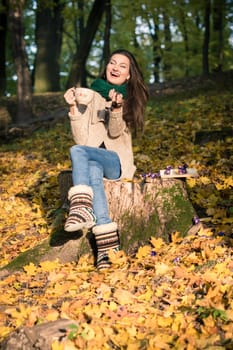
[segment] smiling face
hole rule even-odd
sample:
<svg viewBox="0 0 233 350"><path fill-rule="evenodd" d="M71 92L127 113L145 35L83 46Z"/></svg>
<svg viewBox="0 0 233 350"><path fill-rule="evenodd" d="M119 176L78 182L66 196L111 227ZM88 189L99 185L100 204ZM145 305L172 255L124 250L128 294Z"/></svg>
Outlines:
<svg viewBox="0 0 233 350"><path fill-rule="evenodd" d="M130 77L130 62L129 58L122 54L114 54L111 58L109 62L106 67L106 78L109 83L116 85L120 85L126 82Z"/></svg>

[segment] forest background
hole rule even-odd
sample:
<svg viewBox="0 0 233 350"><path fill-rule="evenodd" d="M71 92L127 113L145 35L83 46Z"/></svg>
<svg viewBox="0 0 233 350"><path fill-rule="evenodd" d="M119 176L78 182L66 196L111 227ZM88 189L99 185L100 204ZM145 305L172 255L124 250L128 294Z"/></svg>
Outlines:
<svg viewBox="0 0 233 350"><path fill-rule="evenodd" d="M151 244L140 249L134 257L120 256L109 274L98 274L95 270L90 256L84 256L78 263L62 265L57 262L49 262L36 266L30 263L24 269L2 279L0 303L0 328L1 340L21 325L31 326L64 317L77 320L81 325L71 332L72 343L76 348L161 349L231 349L233 328L232 297L232 226L233 218L232 195L232 170L233 60L233 5L231 0L180 1L99 1L42 1L0 0L0 89L1 95L0 118L1 122L0 169L1 180L0 193L1 268L5 266L21 253L50 236L60 203L57 179L59 172L70 167L68 151L72 142L63 95L65 89L73 85L88 86L100 73L111 51L120 47L126 48L133 52L142 68L152 94L146 112L145 133L134 139L134 152L138 179L142 173L156 172L167 165L177 166L184 162L197 169L200 176L186 181L189 198L205 226L196 236L183 239L175 232L169 245L153 238ZM53 350L61 349L60 344L53 344Z"/></svg>
<svg viewBox="0 0 233 350"><path fill-rule="evenodd" d="M81 0L77 1L51 0L46 1L12 0L0 0L0 53L0 92L2 96L17 93L18 101L18 109L14 116L15 122L24 122L30 120L33 116L32 103L32 94L64 90L69 87L76 85L87 86L102 70L111 51L118 48L129 48L135 55L142 69L148 83L166 81L183 77L189 77L202 74L206 75L214 71L224 71L232 68L233 25L232 13L233 1L227 0L186 1L182 0L155 1L151 0L143 1L108 1L104 0L86 1Z"/></svg>

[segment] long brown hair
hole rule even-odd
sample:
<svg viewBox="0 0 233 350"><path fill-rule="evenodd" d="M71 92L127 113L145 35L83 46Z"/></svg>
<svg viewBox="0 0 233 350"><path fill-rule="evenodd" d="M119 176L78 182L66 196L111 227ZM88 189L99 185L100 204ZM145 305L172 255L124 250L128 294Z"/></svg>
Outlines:
<svg viewBox="0 0 233 350"><path fill-rule="evenodd" d="M130 77L127 83L127 94L124 105L123 110L123 115L124 119L129 126L133 128L135 132L139 129L143 131L144 125L144 115L146 104L148 100L149 96L148 88L144 81L143 75L141 70L133 54L128 51L124 49L118 49L111 53L108 63L111 59L114 54L120 54L125 56L129 58L130 64ZM104 79L106 79L106 67L102 77Z"/></svg>

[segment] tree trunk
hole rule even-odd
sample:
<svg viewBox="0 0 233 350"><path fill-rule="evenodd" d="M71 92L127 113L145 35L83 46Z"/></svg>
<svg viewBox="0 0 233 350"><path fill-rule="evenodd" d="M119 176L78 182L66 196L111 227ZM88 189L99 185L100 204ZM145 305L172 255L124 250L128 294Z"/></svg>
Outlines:
<svg viewBox="0 0 233 350"><path fill-rule="evenodd" d="M189 76L189 60L190 50L189 45L188 30L186 20L186 13L184 9L186 9L185 5L183 1L181 1L181 5L179 9L180 16L181 30L183 38L184 43L185 55L185 66L184 68L186 77Z"/></svg>
<svg viewBox="0 0 233 350"><path fill-rule="evenodd" d="M30 73L28 65L27 54L26 54L24 38L23 16L23 12L24 0L9 0L9 24L11 33L12 43L12 48L13 56L15 64L17 77L17 96L18 102L16 118L15 122L19 124L23 124L29 121L32 117L32 89Z"/></svg>
<svg viewBox="0 0 233 350"><path fill-rule="evenodd" d="M164 9L163 12L164 33L165 43L165 47L164 52L165 50L165 55L163 55L163 60L164 64L163 65L163 73L166 81L171 79L171 70L170 55L172 47L172 38L170 24L170 19L168 15L167 14L166 9Z"/></svg>
<svg viewBox="0 0 233 350"><path fill-rule="evenodd" d="M87 24L84 30L80 39L80 44L77 48L73 59L71 69L67 83L67 88L77 85L78 86L83 85L83 81L85 81L83 74L86 74L86 61L88 57L94 37L101 21L103 14L105 10L105 5L106 1L100 0L95 0L88 18Z"/></svg>
<svg viewBox="0 0 233 350"><path fill-rule="evenodd" d="M215 60L215 69L213 70L221 72L222 70L223 63L224 47L224 18L225 0L214 0L213 3L213 36L214 42L213 49L213 53Z"/></svg>
<svg viewBox="0 0 233 350"><path fill-rule="evenodd" d="M0 10L0 53L1 51L0 58L0 73L1 71L0 78L0 96L5 95L6 91L6 44L7 24L7 5L6 0L2 0L2 4Z"/></svg>
<svg viewBox="0 0 233 350"><path fill-rule="evenodd" d="M161 57L159 53L160 48L159 39L159 34L158 36L159 31L158 20L158 16L154 15L153 14L152 20L148 19L147 23L150 31L150 33L152 40L152 44L153 64L153 73L154 83L160 82L159 81L159 66L161 59ZM150 23L153 22L153 25Z"/></svg>
<svg viewBox="0 0 233 350"><path fill-rule="evenodd" d="M99 71L101 73L106 65L110 54L110 43L111 25L112 21L111 6L111 0L107 0L106 2L105 9L105 20L104 39L103 37L104 43L102 59L99 65L100 68Z"/></svg>
<svg viewBox="0 0 233 350"><path fill-rule="evenodd" d="M210 0L205 0L204 17L204 26L205 30L204 33L204 37L202 53L202 72L204 75L208 75L209 73L209 50L210 30L210 17L211 5Z"/></svg>
<svg viewBox="0 0 233 350"><path fill-rule="evenodd" d="M153 40L153 65L154 69L153 70L154 82L159 82L159 67L161 59L161 57L159 53L160 46L158 36L159 28L158 24L154 21L154 33L155 34L151 35Z"/></svg>
<svg viewBox="0 0 233 350"><path fill-rule="evenodd" d="M63 23L62 10L64 6L59 0L53 0L52 5L41 4L36 12L36 38L37 52L35 61L34 84L34 88L35 92L39 93L56 91L60 91L60 75L59 77L60 69L59 63L62 40L62 31Z"/></svg>

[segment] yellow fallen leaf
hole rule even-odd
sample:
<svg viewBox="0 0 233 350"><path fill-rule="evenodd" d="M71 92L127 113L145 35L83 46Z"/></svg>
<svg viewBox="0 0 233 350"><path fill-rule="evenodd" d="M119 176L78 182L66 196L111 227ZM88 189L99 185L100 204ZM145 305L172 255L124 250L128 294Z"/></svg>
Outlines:
<svg viewBox="0 0 233 350"><path fill-rule="evenodd" d="M28 228L28 227L27 223L23 223L25 224L17 224L15 228L15 233L21 233L27 230Z"/></svg>
<svg viewBox="0 0 233 350"><path fill-rule="evenodd" d="M15 304L15 297L12 293L11 295L8 291L8 293L0 294L0 304L12 305Z"/></svg>
<svg viewBox="0 0 233 350"><path fill-rule="evenodd" d="M118 308L118 306L115 302L111 301L110 301L109 305L109 309L112 311L116 311Z"/></svg>
<svg viewBox="0 0 233 350"><path fill-rule="evenodd" d="M224 182L224 183L226 186L227 187L233 187L233 176L230 176L226 178Z"/></svg>
<svg viewBox="0 0 233 350"><path fill-rule="evenodd" d="M155 249L159 249L163 247L165 243L162 239L163 238L159 238L151 237L150 241L153 246Z"/></svg>
<svg viewBox="0 0 233 350"><path fill-rule="evenodd" d="M121 331L116 334L115 334L111 336L111 339L113 343L114 344L118 346L113 348L124 349L125 349L129 341L129 335L126 328L124 329L126 330L121 329Z"/></svg>
<svg viewBox="0 0 233 350"><path fill-rule="evenodd" d="M190 254L186 257L185 262L189 264L197 264L202 261L200 260L199 256L195 253L197 252L194 252Z"/></svg>
<svg viewBox="0 0 233 350"><path fill-rule="evenodd" d="M125 253L121 250L116 252L112 249L110 249L108 253L110 261L115 265L120 266L121 266L121 267L127 263L127 257Z"/></svg>
<svg viewBox="0 0 233 350"><path fill-rule="evenodd" d="M136 298L132 293L126 290L122 289L118 288L120 289L116 289L115 293L114 291L114 296L121 305L126 305L133 304L135 302Z"/></svg>
<svg viewBox="0 0 233 350"><path fill-rule="evenodd" d="M178 243L182 241L183 239L180 233L181 232L175 231L177 232L173 232L171 236L171 239L173 243Z"/></svg>
<svg viewBox="0 0 233 350"><path fill-rule="evenodd" d="M131 337L135 337L137 334L137 329L133 324L131 327L127 327L127 331L130 335Z"/></svg>
<svg viewBox="0 0 233 350"><path fill-rule="evenodd" d="M82 329L82 335L84 339L89 341L90 340L94 339L95 337L95 332L93 328L93 326L92 328L89 324L85 324L81 326L83 327L83 331Z"/></svg>
<svg viewBox="0 0 233 350"><path fill-rule="evenodd" d="M52 310L54 309L47 311L46 314L46 320L49 321L54 321L58 319L59 317L59 312L56 310Z"/></svg>
<svg viewBox="0 0 233 350"><path fill-rule="evenodd" d="M17 327L21 326L24 322L29 316L31 312L31 308L29 307L27 307L23 304L19 304L19 306L14 308L13 307L6 310L5 309L5 313L11 316L15 321L16 327Z"/></svg>
<svg viewBox="0 0 233 350"><path fill-rule="evenodd" d="M207 185L211 183L211 181L208 177L204 176L200 176L202 177L199 177L199 180L202 184Z"/></svg>
<svg viewBox="0 0 233 350"><path fill-rule="evenodd" d="M12 330L10 327L2 326L0 326L0 337L3 338L7 336Z"/></svg>
<svg viewBox="0 0 233 350"><path fill-rule="evenodd" d="M104 300L108 300L112 293L112 291L111 287L104 283L101 283L101 284L97 290L96 290L98 294L98 297L100 297Z"/></svg>
<svg viewBox="0 0 233 350"><path fill-rule="evenodd" d="M142 259L149 256L151 252L151 247L147 245L144 246L139 248L137 254L136 253L136 258L141 259Z"/></svg>
<svg viewBox="0 0 233 350"><path fill-rule="evenodd" d="M36 275L37 271L37 267L32 263L29 264L23 267L24 271L28 274L26 275L32 276Z"/></svg>
<svg viewBox="0 0 233 350"><path fill-rule="evenodd" d="M192 187L196 186L197 180L194 178L190 178L192 177L186 179L187 184L190 188L194 188Z"/></svg>
<svg viewBox="0 0 233 350"><path fill-rule="evenodd" d="M141 348L140 343L139 345L138 341L129 339L127 345L127 350L140 350ZM129 330L128 327L127 329Z"/></svg>
<svg viewBox="0 0 233 350"><path fill-rule="evenodd" d="M152 292L152 289L148 287L147 286L147 290L146 293L144 293L138 296L137 299L139 300L150 301L153 295L155 294L153 290Z"/></svg>
<svg viewBox="0 0 233 350"><path fill-rule="evenodd" d="M171 326L173 322L173 318L171 317L166 317L158 316L157 318L158 326L164 328L170 327Z"/></svg>
<svg viewBox="0 0 233 350"><path fill-rule="evenodd" d="M172 340L172 337L168 336L167 334L163 334L159 333L160 334L157 334L149 341L150 349L157 350L166 350L171 349L169 344Z"/></svg>
<svg viewBox="0 0 233 350"><path fill-rule="evenodd" d="M156 276L161 275L165 275L169 272L171 271L171 267L164 263L159 263L161 264L156 264L155 267L155 272Z"/></svg>
<svg viewBox="0 0 233 350"><path fill-rule="evenodd" d="M198 236L213 236L213 233L210 228L205 228L202 226L198 232Z"/></svg>
<svg viewBox="0 0 233 350"><path fill-rule="evenodd" d="M60 273L56 271L51 271L49 274L48 279L49 281L54 282L64 279L66 275L64 272L60 272Z"/></svg>
<svg viewBox="0 0 233 350"><path fill-rule="evenodd" d="M53 341L55 342L52 342L51 346L51 350L65 350L64 346L65 345L57 340Z"/></svg>
<svg viewBox="0 0 233 350"><path fill-rule="evenodd" d="M48 272L52 271L58 267L59 267L59 262L57 258L55 261L44 261L40 263L40 265L43 271L47 271Z"/></svg>
<svg viewBox="0 0 233 350"><path fill-rule="evenodd" d="M164 291L163 287L158 286L155 291L154 293L156 297L160 298L164 295Z"/></svg>

